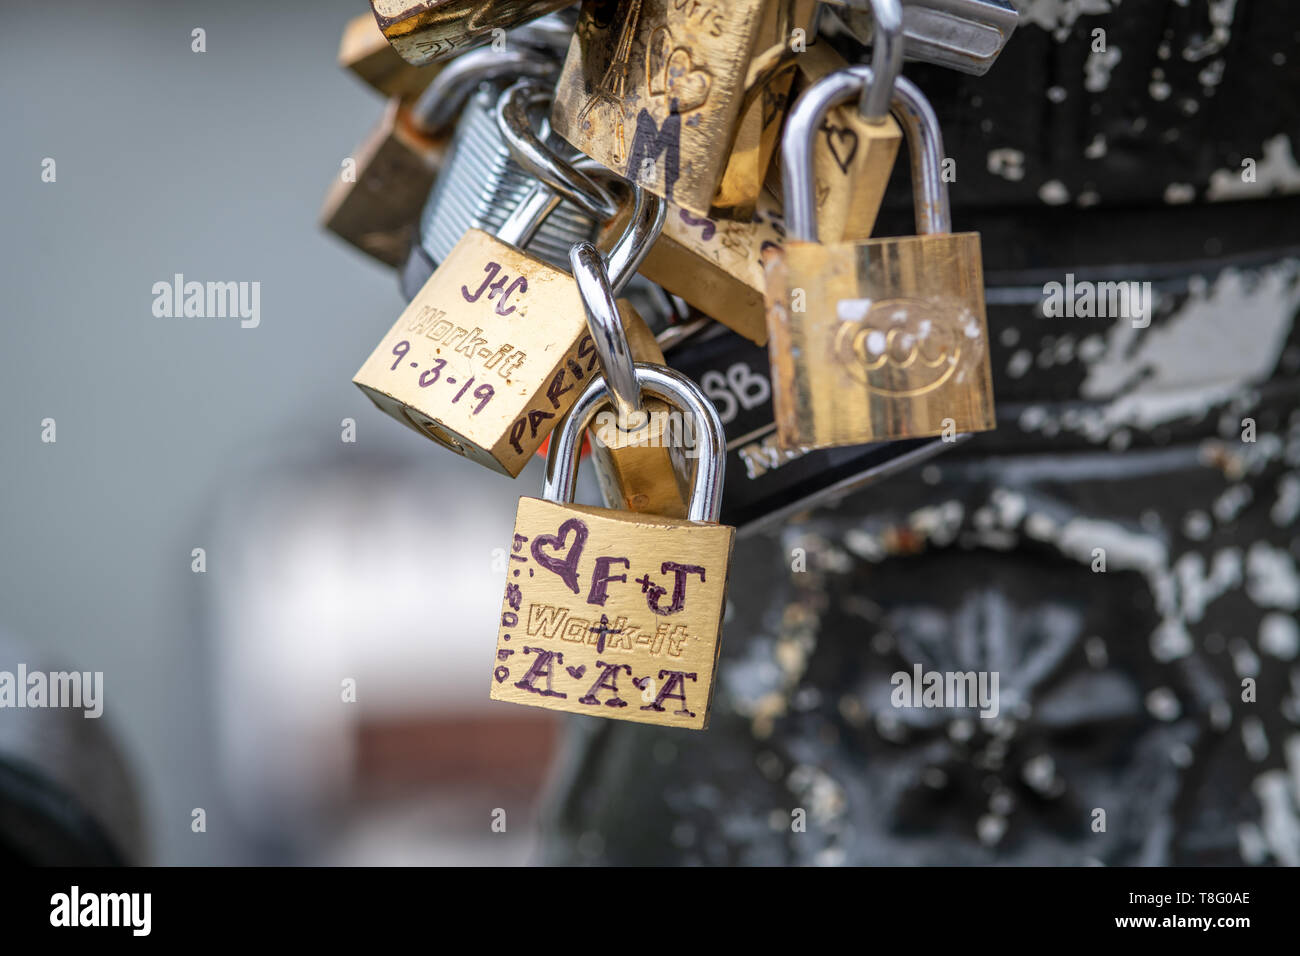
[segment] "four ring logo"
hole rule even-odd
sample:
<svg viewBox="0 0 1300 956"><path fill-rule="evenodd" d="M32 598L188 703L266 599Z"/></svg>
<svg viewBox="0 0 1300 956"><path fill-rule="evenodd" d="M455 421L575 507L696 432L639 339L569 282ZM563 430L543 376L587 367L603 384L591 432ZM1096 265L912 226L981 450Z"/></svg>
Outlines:
<svg viewBox="0 0 1300 956"><path fill-rule="evenodd" d="M832 350L846 372L870 391L891 398L916 397L940 388L979 356L984 346L980 324L970 309L958 303L912 299L845 299L838 302L837 317L841 323L835 331Z"/></svg>

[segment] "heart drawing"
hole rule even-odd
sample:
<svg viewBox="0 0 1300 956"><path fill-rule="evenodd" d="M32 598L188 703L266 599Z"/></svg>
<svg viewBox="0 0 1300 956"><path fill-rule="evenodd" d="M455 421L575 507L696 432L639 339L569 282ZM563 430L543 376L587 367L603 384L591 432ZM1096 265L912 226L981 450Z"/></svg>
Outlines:
<svg viewBox="0 0 1300 956"><path fill-rule="evenodd" d="M540 566L557 574L574 594L579 594L578 575L578 563L588 535L588 526L578 518L570 518L562 523L555 535L540 535L535 537L531 545L531 555ZM562 556L544 553L547 548L560 553L565 549L571 531L575 539L567 546L567 553Z"/></svg>
<svg viewBox="0 0 1300 956"><path fill-rule="evenodd" d="M677 46L667 26L660 26L653 31L648 44L646 62L647 87L651 96L666 98L669 113L685 114L700 107L707 101L712 85L712 74L705 68L696 66L687 47Z"/></svg>

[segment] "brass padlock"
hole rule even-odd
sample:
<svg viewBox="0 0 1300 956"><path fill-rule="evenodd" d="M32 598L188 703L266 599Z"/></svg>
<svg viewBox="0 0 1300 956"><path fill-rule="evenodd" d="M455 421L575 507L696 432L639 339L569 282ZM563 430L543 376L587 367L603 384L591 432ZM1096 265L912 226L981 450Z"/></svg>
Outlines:
<svg viewBox="0 0 1300 956"><path fill-rule="evenodd" d="M412 66L398 55L379 28L373 14L363 14L348 21L341 38L338 58L340 66L352 72L373 88L387 96L408 99L420 93L438 73L437 69Z"/></svg>
<svg viewBox="0 0 1300 956"><path fill-rule="evenodd" d="M614 405L598 413L596 423L591 429L591 456L606 506L622 510L684 519L688 510L687 461L683 452L684 420L660 399L644 398L634 365L638 363L664 366L664 355L648 326L627 304L617 304L603 259L592 244L576 243L570 253L571 270L581 294L589 328Z"/></svg>
<svg viewBox="0 0 1300 956"><path fill-rule="evenodd" d="M700 452L687 519L675 519L572 504L581 436L610 395L602 377L591 379L551 446L542 500L525 496L519 500L491 681L490 698L562 711L692 729L707 727L716 671L734 529L717 523L724 468L722 427L712 406L693 382L671 369L639 364L640 384L649 394L676 407L697 421Z"/></svg>
<svg viewBox="0 0 1300 956"><path fill-rule="evenodd" d="M765 177L793 73L792 32L811 25L815 4L805 0L735 0L726 6L665 0L585 0L557 88L551 119L555 130L589 157L697 215L717 214L749 220Z"/></svg>
<svg viewBox="0 0 1300 956"><path fill-rule="evenodd" d="M942 177L942 136L931 105L914 85L900 76L894 85L893 110L909 143L918 236L826 244L817 243L815 194L811 159L815 135L831 106L859 95L872 81L872 69L860 66L825 78L803 95L789 117L782 149L787 239L767 264L769 337L773 401L781 445L814 448L989 430L995 427L979 233L951 234L947 189Z"/></svg>
<svg viewBox="0 0 1300 956"><path fill-rule="evenodd" d="M461 455L514 478L576 399L579 386L595 372L598 359L587 329L581 299L572 275L520 249L561 200L556 188L540 182L495 235L471 228L444 259L353 379L381 410ZM639 188L633 188L634 210L627 227L607 256L614 289L619 290L634 274L644 252L662 225L663 201ZM593 173L601 173L596 164L586 161ZM584 176L574 167L569 174Z"/></svg>
<svg viewBox="0 0 1300 956"><path fill-rule="evenodd" d="M371 0L371 7L378 26L394 50L408 63L419 66L440 62L468 49L488 43L509 29L557 10L569 4L572 0L437 0Z"/></svg>
<svg viewBox="0 0 1300 956"><path fill-rule="evenodd" d="M447 136L426 134L412 118L411 108L396 97L390 100L378 125L353 152L352 176L335 180L328 192L320 216L323 226L366 254L391 267L401 266L412 245L421 206L435 180L446 149Z"/></svg>
<svg viewBox="0 0 1300 956"><path fill-rule="evenodd" d="M872 0L871 4L876 23L872 70L879 78L857 104L846 103L831 107L817 131L813 152L818 240L825 243L870 238L903 136L890 111L894 81L899 72L902 57L900 0ZM794 88L797 96L827 76L846 69L849 64L828 42L819 42L798 57ZM769 186L779 200L783 199L783 187L778 176L769 176Z"/></svg>

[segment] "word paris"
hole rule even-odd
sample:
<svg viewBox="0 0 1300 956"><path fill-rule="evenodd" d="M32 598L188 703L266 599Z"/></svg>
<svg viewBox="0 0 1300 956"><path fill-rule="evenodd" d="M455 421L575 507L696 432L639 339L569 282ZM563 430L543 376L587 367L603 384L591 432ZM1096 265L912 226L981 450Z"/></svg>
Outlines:
<svg viewBox="0 0 1300 956"><path fill-rule="evenodd" d="M29 672L25 664L19 664L16 673L0 669L0 708L82 708L84 718L99 718L103 711L103 672Z"/></svg>
<svg viewBox="0 0 1300 956"><path fill-rule="evenodd" d="M1064 284L1054 281L1043 284L1043 315L1048 318L1107 318L1130 319L1134 328L1145 328L1150 325L1152 310L1152 290L1150 281L1119 281L1099 283L1085 280L1076 283L1074 273L1068 273Z"/></svg>
<svg viewBox="0 0 1300 956"><path fill-rule="evenodd" d="M51 898L50 925L56 927L131 927L134 936L148 936L151 931L151 893L81 893L77 885L73 885L68 893L56 893Z"/></svg>
<svg viewBox="0 0 1300 956"><path fill-rule="evenodd" d="M961 709L979 707L980 718L995 718L999 712L999 672L923 672L921 664L915 664L912 673L901 671L892 674L890 683L895 687L891 693L891 702L895 708L950 708Z"/></svg>
<svg viewBox="0 0 1300 956"><path fill-rule="evenodd" d="M638 514L635 524L606 509L567 505L525 497L520 500L501 617L491 689L492 699L664 725L701 729L707 725L734 528Z"/></svg>
<svg viewBox="0 0 1300 956"><path fill-rule="evenodd" d="M153 316L161 318L240 318L242 328L256 328L260 323L260 281L201 282L184 280L183 274L176 273L171 283L160 281L153 284L151 292L155 296L152 308Z"/></svg>

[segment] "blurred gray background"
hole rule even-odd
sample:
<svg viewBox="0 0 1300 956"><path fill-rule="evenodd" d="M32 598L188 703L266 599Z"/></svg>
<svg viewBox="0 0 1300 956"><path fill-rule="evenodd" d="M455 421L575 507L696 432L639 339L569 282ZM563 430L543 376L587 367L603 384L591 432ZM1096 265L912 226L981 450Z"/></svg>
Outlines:
<svg viewBox="0 0 1300 956"><path fill-rule="evenodd" d="M151 862L196 864L271 861L456 862L488 835L491 809L523 807L489 861L527 858L531 791L466 775L469 797L446 804L423 796L444 781L414 778L360 797L358 764L418 767L426 719L479 722L499 712L485 710L495 608L500 586L490 550L509 542L516 496L541 487L536 464L515 483L453 457L376 412L349 380L403 306L395 276L318 228L317 215L325 190L382 110L383 100L335 64L340 33L348 19L369 10L364 0L280 0L276 2L5 2L0 9L1 128L0 173L6 313L0 337L4 493L0 499L0 629L67 666L105 672L105 722L123 748L143 803ZM245 330L237 319L155 318L151 286L180 272L189 280L261 282L261 324ZM402 724L416 751L380 745L375 759L359 727ZM340 705L339 675L358 679L358 705ZM207 573L190 571L194 547L207 548ZM40 441L44 418L57 421L57 443ZM206 29L206 53L191 52L193 28ZM355 445L340 440L345 417L358 423ZM207 811L207 833L190 830L195 807ZM41 182L45 157L56 160L57 182Z"/></svg>

